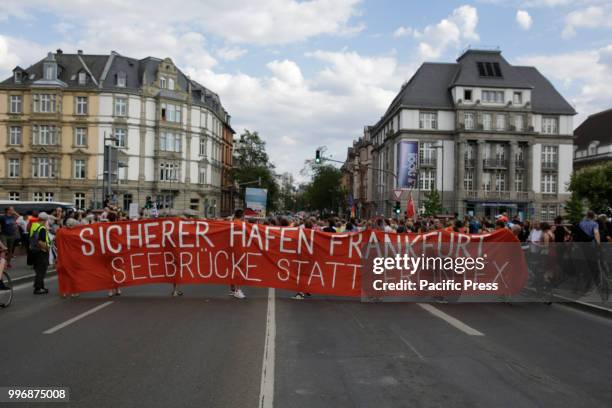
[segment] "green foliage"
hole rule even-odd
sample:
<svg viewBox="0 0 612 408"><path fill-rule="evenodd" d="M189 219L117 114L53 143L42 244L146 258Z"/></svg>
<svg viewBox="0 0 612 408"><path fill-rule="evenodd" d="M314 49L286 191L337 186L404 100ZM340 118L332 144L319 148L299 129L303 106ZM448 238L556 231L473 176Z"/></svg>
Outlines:
<svg viewBox="0 0 612 408"><path fill-rule="evenodd" d="M608 163L604 165L586 168L573 173L569 185L569 190L573 192L578 198L587 200L589 208L598 213L606 212L612 205L612 163Z"/></svg>
<svg viewBox="0 0 612 408"><path fill-rule="evenodd" d="M425 193L425 199L423 204L424 208L424 216L434 216L438 214L442 213L443 210L441 202L440 195L438 191L434 189Z"/></svg>
<svg viewBox="0 0 612 408"><path fill-rule="evenodd" d="M331 165L317 165L312 167L312 181L305 186L303 197L304 203L309 210L316 210L324 213L337 212L339 208L344 205L345 199L345 193L342 188L341 181L342 175L342 171Z"/></svg>
<svg viewBox="0 0 612 408"><path fill-rule="evenodd" d="M231 173L234 180L240 184L245 183L255 182L261 179L261 188L267 189L267 211L274 211L276 207L279 189L274 176L274 167L269 161L269 157L265 150L265 142L259 137L258 132L251 132L246 129L236 142L237 146L235 151L234 160L234 166ZM258 188L257 182L243 186ZM244 189L241 185L240 192L241 197L244 201Z"/></svg>
<svg viewBox="0 0 612 408"><path fill-rule="evenodd" d="M585 211L584 212L583 200L576 195L575 191L571 196L569 200L565 204L565 210L567 214L567 217L570 222L575 223L579 221L583 218Z"/></svg>

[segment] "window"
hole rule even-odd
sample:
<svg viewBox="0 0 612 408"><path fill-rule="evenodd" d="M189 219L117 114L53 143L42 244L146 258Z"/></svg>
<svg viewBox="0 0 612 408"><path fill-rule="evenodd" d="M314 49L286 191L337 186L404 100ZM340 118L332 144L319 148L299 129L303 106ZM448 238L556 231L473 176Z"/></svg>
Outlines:
<svg viewBox="0 0 612 408"><path fill-rule="evenodd" d="M541 187L542 193L547 194L553 194L557 192L557 175L554 173L543 173L541 183Z"/></svg>
<svg viewBox="0 0 612 408"><path fill-rule="evenodd" d="M198 183L203 185L206 184L207 184L207 174L206 167L199 167L198 179Z"/></svg>
<svg viewBox="0 0 612 408"><path fill-rule="evenodd" d="M544 117L542 120L542 133L547 134L557 134L558 132L558 122L557 118L553 117Z"/></svg>
<svg viewBox="0 0 612 408"><path fill-rule="evenodd" d="M430 164L435 162L436 155L436 151L435 144L431 142L421 142L419 145L419 163L424 164Z"/></svg>
<svg viewBox="0 0 612 408"><path fill-rule="evenodd" d="M79 147L83 147L87 146L87 128L83 127L76 127L74 133L75 131L74 137L75 135L74 142L75 146Z"/></svg>
<svg viewBox="0 0 612 408"><path fill-rule="evenodd" d="M34 145L57 145L57 130L55 126L51 125L32 125L32 139Z"/></svg>
<svg viewBox="0 0 612 408"><path fill-rule="evenodd" d="M9 144L12 145L21 145L22 143L22 127L20 126L11 126L9 132Z"/></svg>
<svg viewBox="0 0 612 408"><path fill-rule="evenodd" d="M132 194L124 194L123 197L123 208L126 212L129 208L131 203L133 202L133 198Z"/></svg>
<svg viewBox="0 0 612 408"><path fill-rule="evenodd" d="M194 211L199 211L199 199L195 198L191 198L193 199L190 199L190 209Z"/></svg>
<svg viewBox="0 0 612 408"><path fill-rule="evenodd" d="M77 209L85 209L85 193L74 193L74 204Z"/></svg>
<svg viewBox="0 0 612 408"><path fill-rule="evenodd" d="M522 103L522 92L514 92L513 95L513 104L516 105L521 105Z"/></svg>
<svg viewBox="0 0 612 408"><path fill-rule="evenodd" d="M419 182L421 191L422 190L427 191L433 190L435 187L435 170L423 170L425 171L421 171L420 182Z"/></svg>
<svg viewBox="0 0 612 408"><path fill-rule="evenodd" d="M419 128L422 129L437 129L437 113L435 112L420 112L419 115Z"/></svg>
<svg viewBox="0 0 612 408"><path fill-rule="evenodd" d="M465 128L466 130L470 130L474 129L474 113L472 112L467 112L465 113L464 114L464 122Z"/></svg>
<svg viewBox="0 0 612 408"><path fill-rule="evenodd" d="M47 113L54 113L56 110L56 94L33 94L33 102L34 112Z"/></svg>
<svg viewBox="0 0 612 408"><path fill-rule="evenodd" d="M170 104L163 103L161 106L161 119L166 121L181 123L181 106Z"/></svg>
<svg viewBox="0 0 612 408"><path fill-rule="evenodd" d="M22 72L18 71L15 71L14 74L14 82L17 83L21 83L22 81Z"/></svg>
<svg viewBox="0 0 612 408"><path fill-rule="evenodd" d="M497 171L495 174L495 191L497 192L501 192L506 190L506 175L505 171Z"/></svg>
<svg viewBox="0 0 612 408"><path fill-rule="evenodd" d="M85 179L86 177L86 163L84 159L78 159L74 160L74 178L77 179Z"/></svg>
<svg viewBox="0 0 612 408"><path fill-rule="evenodd" d="M472 191L474 188L474 169L466 169L464 175L464 189L467 191Z"/></svg>
<svg viewBox="0 0 612 408"><path fill-rule="evenodd" d="M484 113L482 119L483 117L483 129L486 130L491 130L492 122L492 115L487 113Z"/></svg>
<svg viewBox="0 0 612 408"><path fill-rule="evenodd" d="M524 192L525 190L525 172L523 171L516 171L515 174L514 187L515 191L520 192Z"/></svg>
<svg viewBox="0 0 612 408"><path fill-rule="evenodd" d="M115 142L115 146L118 147L125 148L127 145L127 129L123 128L115 128L114 131Z"/></svg>
<svg viewBox="0 0 612 408"><path fill-rule="evenodd" d="M160 144L159 148L161 151L180 152L181 150L181 143L182 135L174 132L162 131L160 134Z"/></svg>
<svg viewBox="0 0 612 408"><path fill-rule="evenodd" d="M498 62L477 62L477 67L480 77L494 77L501 78L502 76L501 70L500 66Z"/></svg>
<svg viewBox="0 0 612 408"><path fill-rule="evenodd" d="M554 219L557 215L557 207L556 203L551 205L542 205L541 210L541 220L544 221L553 221Z"/></svg>
<svg viewBox="0 0 612 408"><path fill-rule="evenodd" d="M205 157L207 153L207 141L206 137L202 136L199 139L199 156L201 156Z"/></svg>
<svg viewBox="0 0 612 408"><path fill-rule="evenodd" d="M503 104L504 102L504 92L502 91L483 90L482 93L482 101L486 103L496 103Z"/></svg>
<svg viewBox="0 0 612 408"><path fill-rule="evenodd" d="M11 95L10 100L10 113L22 113L22 96L20 95Z"/></svg>
<svg viewBox="0 0 612 408"><path fill-rule="evenodd" d="M160 88L166 88L166 77L162 77L164 76L160 77Z"/></svg>
<svg viewBox="0 0 612 408"><path fill-rule="evenodd" d="M588 147L588 155L596 155L598 151L599 141L594 141L590 143Z"/></svg>
<svg viewBox="0 0 612 408"><path fill-rule="evenodd" d="M86 115L87 113L88 98L84 96L77 96L76 99L76 114L79 115Z"/></svg>
<svg viewBox="0 0 612 408"><path fill-rule="evenodd" d="M491 183L491 175L493 175L489 172L483 172L482 175L482 190L486 191L487 192L491 191L492 186Z"/></svg>
<svg viewBox="0 0 612 408"><path fill-rule="evenodd" d="M467 101L472 101L472 90L470 89L465 89L464 92L464 100Z"/></svg>
<svg viewBox="0 0 612 408"><path fill-rule="evenodd" d="M20 177L20 159L9 159L8 164L9 162L9 164L8 172L9 178L16 178Z"/></svg>
<svg viewBox="0 0 612 408"><path fill-rule="evenodd" d="M52 192L45 192L44 195L44 200L47 202L53 202L54 200L54 193Z"/></svg>
<svg viewBox="0 0 612 408"><path fill-rule="evenodd" d="M169 78L168 81L168 89L173 90L174 90L174 80L171 78Z"/></svg>
<svg viewBox="0 0 612 408"><path fill-rule="evenodd" d="M496 117L496 128L498 131L502 131L506 130L506 116L502 114L497 114Z"/></svg>
<svg viewBox="0 0 612 408"><path fill-rule="evenodd" d="M127 114L127 98L123 97L117 97L115 100L115 108L114 110L115 116L126 116Z"/></svg>
<svg viewBox="0 0 612 408"><path fill-rule="evenodd" d="M9 200L12 201L19 201L20 199L20 192L9 192Z"/></svg>
<svg viewBox="0 0 612 408"><path fill-rule="evenodd" d="M47 79L55 79L54 77L55 67L51 64L47 64L49 65L45 65L44 78Z"/></svg>
<svg viewBox="0 0 612 408"><path fill-rule="evenodd" d="M544 165L551 164L556 164L558 161L558 146L554 146L546 145L542 147L542 151L541 158L542 162Z"/></svg>
<svg viewBox="0 0 612 408"><path fill-rule="evenodd" d="M160 163L160 181L179 181L179 163Z"/></svg>
<svg viewBox="0 0 612 408"><path fill-rule="evenodd" d="M52 158L44 157L35 157L32 161L32 177L37 178L51 178L55 177L57 165L57 160Z"/></svg>
<svg viewBox="0 0 612 408"><path fill-rule="evenodd" d="M506 146L503 144L499 143L495 145L495 159L499 162L503 161L505 160L506 150Z"/></svg>
<svg viewBox="0 0 612 408"><path fill-rule="evenodd" d="M42 192L34 192L33 195L33 201L40 202L42 202L44 198L44 196Z"/></svg>
<svg viewBox="0 0 612 408"><path fill-rule="evenodd" d="M516 115L514 118L515 126L515 130L518 131L523 131L524 129L524 116L522 115Z"/></svg>
<svg viewBox="0 0 612 408"><path fill-rule="evenodd" d="M127 77L126 73L122 71L121 71L117 73L116 78L116 86L119 87L126 87Z"/></svg>
<svg viewBox="0 0 612 408"><path fill-rule="evenodd" d="M87 76L86 72L82 71L78 73L78 84L80 85L84 85L86 84Z"/></svg>

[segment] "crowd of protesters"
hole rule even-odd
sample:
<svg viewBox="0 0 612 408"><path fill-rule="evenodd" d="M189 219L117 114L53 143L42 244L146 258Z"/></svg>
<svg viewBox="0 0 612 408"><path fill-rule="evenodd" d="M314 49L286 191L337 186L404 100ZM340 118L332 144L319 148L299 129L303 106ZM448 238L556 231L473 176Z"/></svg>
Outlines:
<svg viewBox="0 0 612 408"><path fill-rule="evenodd" d="M266 225L307 228L330 233L346 233L370 230L378 230L390 233L423 233L443 229L472 234L488 233L501 228L509 228L520 242L530 245L545 247L554 242L559 243L574 241L587 242L612 242L612 221L605 215L596 216L593 211L589 211L581 222L569 225L560 215L553 223L522 220L517 216L509 218L506 213L499 214L495 218L468 216L461 218L456 214L450 217L417 216L413 219L377 217L366 219L361 219L350 217L284 216L261 218L245 218L242 210L237 210L231 219ZM16 246L23 246L28 264L35 270L34 294L45 294L49 292L44 285L44 280L49 264L53 264L57 255L53 240L59 228L68 228L100 222L114 222L128 219L128 214L106 202L103 211L65 211L61 208L57 208L49 214L35 211L25 215L19 214L11 207L5 209L4 214L0 216L0 275L4 268L11 268ZM150 218L159 216L158 211L144 208L140 211L139 218ZM239 287L232 285L230 289L230 295L241 299L245 297L244 293ZM178 285L173 285L172 296L179 296L183 294ZM118 287L109 291L109 296L117 296L122 293ZM305 293L298 293L294 298L301 299L309 295ZM0 291L4 287L0 281Z"/></svg>

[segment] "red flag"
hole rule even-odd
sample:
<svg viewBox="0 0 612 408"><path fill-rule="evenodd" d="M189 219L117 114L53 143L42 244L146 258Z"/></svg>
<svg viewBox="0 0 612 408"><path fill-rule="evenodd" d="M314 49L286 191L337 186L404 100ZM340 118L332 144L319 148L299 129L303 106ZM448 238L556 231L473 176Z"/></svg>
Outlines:
<svg viewBox="0 0 612 408"><path fill-rule="evenodd" d="M413 219L415 215L415 212L413 200L410 194L409 200L407 204L406 217L410 219Z"/></svg>

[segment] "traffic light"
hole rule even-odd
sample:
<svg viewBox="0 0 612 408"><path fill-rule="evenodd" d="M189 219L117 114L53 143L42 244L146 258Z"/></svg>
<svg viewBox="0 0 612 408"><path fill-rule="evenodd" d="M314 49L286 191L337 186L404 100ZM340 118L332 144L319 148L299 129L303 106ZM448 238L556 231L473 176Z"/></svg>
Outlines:
<svg viewBox="0 0 612 408"><path fill-rule="evenodd" d="M316 151L315 162L317 164L321 164L321 152L318 148Z"/></svg>
<svg viewBox="0 0 612 408"><path fill-rule="evenodd" d="M395 204L395 208L394 210L397 215L400 215L401 213L401 205L400 201L396 201Z"/></svg>

